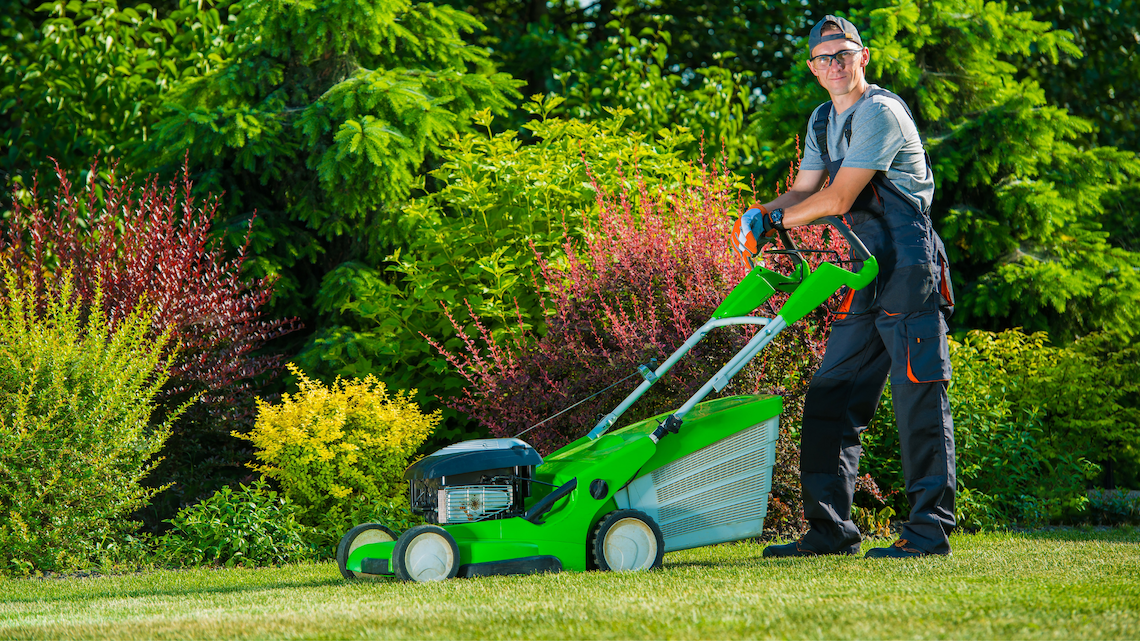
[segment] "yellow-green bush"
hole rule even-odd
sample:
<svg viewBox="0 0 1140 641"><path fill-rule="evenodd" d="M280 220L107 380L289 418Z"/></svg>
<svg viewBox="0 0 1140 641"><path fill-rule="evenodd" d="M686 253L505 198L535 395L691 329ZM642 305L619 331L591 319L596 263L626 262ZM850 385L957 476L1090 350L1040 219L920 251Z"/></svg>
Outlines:
<svg viewBox="0 0 1140 641"><path fill-rule="evenodd" d="M147 488L140 482L158 463L154 456L170 433L169 422L153 426L150 421L156 395L168 379L169 356L163 355L170 334L152 338L152 312L140 308L113 326L104 314L99 290L90 306L82 305L68 277L44 290L18 281L7 268L0 268L3 279L0 288L0 573L28 574L37 571L63 571L100 563L109 551L130 548L138 523L130 521L130 514L147 504L162 488Z"/></svg>
<svg viewBox="0 0 1140 641"><path fill-rule="evenodd" d="M368 512L383 514L407 505L402 476L409 460L439 422L441 413L424 414L411 399L415 391L389 394L385 384L372 377L348 381L338 378L330 387L311 379L291 363L288 368L299 379L299 392L285 395L276 406L258 400L258 416L252 433L234 435L253 442L260 463L250 467L277 481L286 495L301 508L304 521L324 531L328 536L338 536Z"/></svg>

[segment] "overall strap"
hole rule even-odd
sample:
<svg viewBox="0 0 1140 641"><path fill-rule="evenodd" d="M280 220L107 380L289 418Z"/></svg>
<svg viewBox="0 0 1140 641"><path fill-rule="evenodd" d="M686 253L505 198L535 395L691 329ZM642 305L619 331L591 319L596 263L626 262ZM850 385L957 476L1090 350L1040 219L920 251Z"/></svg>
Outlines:
<svg viewBox="0 0 1140 641"><path fill-rule="evenodd" d="M813 132L821 155L821 159L826 169L830 166L831 162L827 142L827 128L829 115L832 107L832 102L828 101L816 109L813 125Z"/></svg>
<svg viewBox="0 0 1140 641"><path fill-rule="evenodd" d="M831 159L828 147L828 122L833 103L829 101L817 108L813 124L813 133L816 139L821 155L821 159L830 172ZM845 120L843 134L849 146L852 134L852 123L854 112Z"/></svg>

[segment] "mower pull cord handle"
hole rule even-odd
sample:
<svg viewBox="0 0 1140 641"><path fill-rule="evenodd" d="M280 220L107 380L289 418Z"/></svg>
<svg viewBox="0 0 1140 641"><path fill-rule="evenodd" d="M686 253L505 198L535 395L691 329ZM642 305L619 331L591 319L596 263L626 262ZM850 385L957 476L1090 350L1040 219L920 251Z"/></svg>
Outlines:
<svg viewBox="0 0 1140 641"><path fill-rule="evenodd" d="M556 489L537 503L524 515L524 519L536 525L541 524L540 517L552 508L555 502L564 497L576 488L577 484L576 477Z"/></svg>

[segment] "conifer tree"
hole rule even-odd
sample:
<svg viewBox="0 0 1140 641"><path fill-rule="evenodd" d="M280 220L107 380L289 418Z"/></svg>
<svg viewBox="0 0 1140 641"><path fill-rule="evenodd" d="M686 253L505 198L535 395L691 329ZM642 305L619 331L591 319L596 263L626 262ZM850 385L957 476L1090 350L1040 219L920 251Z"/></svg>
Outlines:
<svg viewBox="0 0 1140 641"><path fill-rule="evenodd" d="M910 0L871 3L855 17L872 52L867 79L901 95L912 108L934 164L937 192L931 214L950 254L958 300L957 324L991 329L1018 326L1033 330L1047 329L1059 340L1106 328L1134 335L1140 315L1140 255L1114 244L1106 206L1119 206L1119 193L1140 177L1140 166L1134 154L1109 147L1081 147L1077 142L1093 125L1048 102L1042 86L1018 73L1030 58L1044 57L1056 63L1061 54L1080 55L1068 32L1058 31L1026 12L1011 11L1004 3L975 0L938 0L919 4ZM803 135L808 113L828 97L801 62L792 69L797 78L784 84L754 116L752 132L775 151L773 159L794 157L791 140ZM771 171L773 179L781 169L778 162Z"/></svg>
<svg viewBox="0 0 1140 641"><path fill-rule="evenodd" d="M177 163L187 149L201 188L224 192L236 227L258 211L251 248L257 276L279 276L277 310L305 318L324 274L347 260L360 259L377 264L399 243L400 203L423 179L420 169L442 142L466 127L474 110L488 109L501 113L510 107L519 83L491 69L485 49L465 45L460 35L482 27L474 18L448 7L402 0L269 0L243 5L228 40L213 53L222 61L214 72L178 86L146 154L158 163Z"/></svg>
<svg viewBox="0 0 1140 641"><path fill-rule="evenodd" d="M566 0L442 0L479 18L489 29L472 35L473 40L492 49L503 70L528 81L528 94L562 91L569 71L596 72L611 56L611 42L626 40L629 33L640 39L663 31L669 35L668 50L655 46L654 55L668 53L658 63L665 76L683 76L686 86L705 69L744 76L755 98L768 93L783 82L798 44L793 35L810 28L810 14L801 3L776 0L606 0L586 2ZM845 9L850 0L839 0L831 7Z"/></svg>
<svg viewBox="0 0 1140 641"><path fill-rule="evenodd" d="M1039 57L1038 63L1024 70L1041 83L1049 100L1094 123L1098 127L1092 140L1132 151L1140 151L1140 76L1140 2L1132 0L1036 0L1023 3L1025 10L1032 11L1037 19L1051 22L1055 28L1071 32L1083 55L1062 54L1058 62Z"/></svg>

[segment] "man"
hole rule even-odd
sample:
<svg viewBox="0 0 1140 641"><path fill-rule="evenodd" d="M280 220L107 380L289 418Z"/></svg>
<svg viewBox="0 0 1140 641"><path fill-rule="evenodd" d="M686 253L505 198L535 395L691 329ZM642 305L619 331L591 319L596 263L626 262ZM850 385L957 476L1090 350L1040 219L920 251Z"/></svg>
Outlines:
<svg viewBox="0 0 1140 641"><path fill-rule="evenodd" d="M809 68L832 99L815 110L809 121L806 152L793 188L773 201L747 210L740 222L763 244L779 230L807 225L824 216L843 216L880 263L878 280L859 292L847 291L832 329L824 358L807 391L801 435L801 474L804 510L810 529L799 541L765 548L765 558L858 553L862 538L850 515L861 447L859 435L871 420L888 378L891 385L911 514L894 545L869 551L866 557L910 557L951 553L947 536L954 526L955 452L947 390L950 374L945 317L953 310L950 279L942 241L933 230L928 212L934 193L933 175L910 110L897 96L865 81L865 69L871 54L849 21L829 14L814 27L809 38Z"/></svg>

